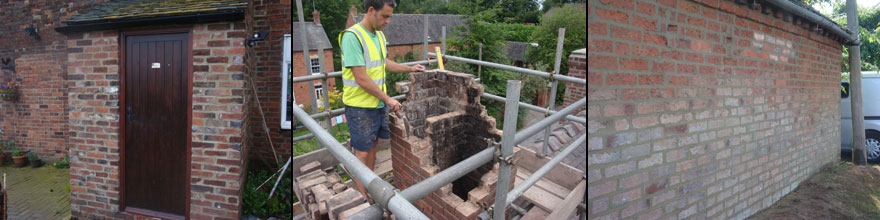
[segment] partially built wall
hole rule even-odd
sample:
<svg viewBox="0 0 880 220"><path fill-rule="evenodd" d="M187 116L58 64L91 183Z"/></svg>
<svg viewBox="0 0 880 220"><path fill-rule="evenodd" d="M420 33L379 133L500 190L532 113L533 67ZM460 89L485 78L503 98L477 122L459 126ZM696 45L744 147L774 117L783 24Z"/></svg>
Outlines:
<svg viewBox="0 0 880 220"><path fill-rule="evenodd" d="M743 219L769 206L828 163L839 159L839 111L841 44L836 36L817 29L815 24L792 15L763 1L734 1L720 0L698 1L676 0L651 1L633 0L608 1L590 0L588 4L588 49L587 53L588 99L588 219Z"/></svg>

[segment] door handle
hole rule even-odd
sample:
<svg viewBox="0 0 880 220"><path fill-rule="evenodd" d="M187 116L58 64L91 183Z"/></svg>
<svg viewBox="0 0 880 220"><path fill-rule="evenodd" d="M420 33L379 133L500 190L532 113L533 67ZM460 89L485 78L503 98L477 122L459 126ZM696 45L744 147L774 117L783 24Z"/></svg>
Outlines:
<svg viewBox="0 0 880 220"><path fill-rule="evenodd" d="M126 110L126 121L127 123L131 123L132 121L131 116L132 118L133 114L131 108L132 107L127 107Z"/></svg>

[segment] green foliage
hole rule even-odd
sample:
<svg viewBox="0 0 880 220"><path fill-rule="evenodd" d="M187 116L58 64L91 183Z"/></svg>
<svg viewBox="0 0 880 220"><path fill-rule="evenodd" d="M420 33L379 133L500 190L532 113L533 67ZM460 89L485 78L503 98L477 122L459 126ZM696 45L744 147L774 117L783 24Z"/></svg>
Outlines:
<svg viewBox="0 0 880 220"><path fill-rule="evenodd" d="M291 207L294 202L295 196L292 190L292 169L287 169L283 176L281 181L276 189L275 193L271 199L267 199L277 177L272 175L273 171L264 170L248 171L248 177L243 195L242 194L243 205L242 210L244 216L253 215L260 218L276 217L282 219L292 219ZM272 177L272 179L261 188L258 188L263 182Z"/></svg>
<svg viewBox="0 0 880 220"><path fill-rule="evenodd" d="M14 141L12 144L11 142L12 156L17 157L25 156L25 153L20 150L20 148L14 146Z"/></svg>
<svg viewBox="0 0 880 220"><path fill-rule="evenodd" d="M29 160L30 161L34 161L40 158L38 156L36 153L32 152L28 152L27 155L27 156Z"/></svg>
<svg viewBox="0 0 880 220"><path fill-rule="evenodd" d="M539 47L529 48L526 53L527 59L536 63L541 63L550 65L554 65L559 28L566 28L563 46L563 55L560 70L560 74L567 75L568 69L568 65L565 61L572 51L586 47L586 20L584 19L586 11L579 6L572 4L567 4L551 14L544 15L541 20L541 24L532 36L532 42L538 43Z"/></svg>
<svg viewBox="0 0 880 220"><path fill-rule="evenodd" d="M312 151L319 149L318 145L317 140L313 138L308 139L299 141L293 143L293 155L294 157L305 154ZM333 136L340 142L345 142L350 136L348 128L347 123L340 123L332 127L334 128ZM303 129L298 131L293 134L293 138L311 133L307 130ZM323 125L323 122L319 123Z"/></svg>
<svg viewBox="0 0 880 220"><path fill-rule="evenodd" d="M551 13L544 15L541 20L541 24L532 36L532 42L538 43L538 47L529 48L526 52L527 60L537 64L542 64L553 65L555 62L556 46L558 38L559 28L566 28L562 53L562 59L559 74L568 75L568 63L566 60L572 51L586 47L586 27L585 12L584 8L575 4L567 4ZM565 85L561 83L557 87L556 103L561 103L564 97Z"/></svg>
<svg viewBox="0 0 880 220"><path fill-rule="evenodd" d="M554 7L562 6L563 5L570 3L586 3L586 0L543 0L542 5L542 10L545 12Z"/></svg>
<svg viewBox="0 0 880 220"><path fill-rule="evenodd" d="M53 164L54 167L61 169L65 168L69 168L70 166L69 160L67 155L61 161L54 163Z"/></svg>
<svg viewBox="0 0 880 220"><path fill-rule="evenodd" d="M323 0L315 0L311 1L303 1L302 4L305 21L313 21L312 12L316 8L320 13L320 21L326 33L329 38L335 54L339 53L337 38L338 34L345 28L348 16L349 8L353 5L357 8L359 13L364 13L362 0L335 0L331 1ZM297 10L295 4L291 8L294 25L299 21ZM300 36L292 36L296 38Z"/></svg>
<svg viewBox="0 0 880 220"><path fill-rule="evenodd" d="M515 23L491 23L486 25L492 26L492 29L498 30L502 40L509 41L526 42L530 42L531 38L534 33L538 28L538 26L526 25Z"/></svg>
<svg viewBox="0 0 880 220"><path fill-rule="evenodd" d="M861 70L868 71L875 71L880 70L880 43L880 39L877 35L880 31L880 8L875 6L870 8L858 7L859 35L862 44L860 47ZM823 15L825 15L844 27L848 24L845 11L845 1L841 0L806 0L807 3L816 6L823 4L829 4L832 9ZM841 60L841 67L843 72L850 72L849 57L849 47L844 45Z"/></svg>

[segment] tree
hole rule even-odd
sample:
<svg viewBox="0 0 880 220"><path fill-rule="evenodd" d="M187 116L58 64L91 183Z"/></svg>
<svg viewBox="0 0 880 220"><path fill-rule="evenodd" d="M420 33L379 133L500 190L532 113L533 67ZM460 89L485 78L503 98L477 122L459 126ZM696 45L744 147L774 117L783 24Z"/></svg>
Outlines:
<svg viewBox="0 0 880 220"><path fill-rule="evenodd" d="M545 12L554 7L558 7L569 3L586 3L586 0L544 0L542 4L542 10Z"/></svg>
<svg viewBox="0 0 880 220"><path fill-rule="evenodd" d="M567 75L568 71L568 63L566 59L572 51L586 47L586 20L582 18L586 17L586 11L582 7L575 4L567 4L550 14L546 14L541 18L541 22L539 27L532 36L532 42L538 43L538 46L527 50L526 55L527 59L533 63L544 64L552 67L555 61L556 47L559 28L566 28L565 33L560 70L559 74ZM564 98L564 85L557 89L557 104Z"/></svg>
<svg viewBox="0 0 880 220"><path fill-rule="evenodd" d="M499 0L496 5L500 7L500 11L498 15L501 18L502 22L509 23L538 23L541 12L539 9L539 3L533 0Z"/></svg>
<svg viewBox="0 0 880 220"><path fill-rule="evenodd" d="M363 2L362 0L335 0L331 1L321 0L315 0L311 1L303 1L304 21L312 21L314 20L311 14L312 11L316 9L320 12L320 17L321 23L329 39L334 50L334 54L338 54L339 48L337 39L338 35L345 27L347 21L349 9L353 4L356 7L362 8ZM298 14L294 5L293 8L292 16L295 26L298 21ZM362 9L357 9L361 12L362 12Z"/></svg>

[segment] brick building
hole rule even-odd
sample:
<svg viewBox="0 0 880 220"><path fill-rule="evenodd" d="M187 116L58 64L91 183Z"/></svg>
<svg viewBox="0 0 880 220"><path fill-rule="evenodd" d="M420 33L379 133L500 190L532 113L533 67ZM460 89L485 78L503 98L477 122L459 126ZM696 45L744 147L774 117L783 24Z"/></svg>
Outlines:
<svg viewBox="0 0 880 220"><path fill-rule="evenodd" d="M19 82L19 100L0 102L0 136L5 140L15 140L22 149L33 151L44 157L70 156L71 214L75 217L90 219L142 218L146 217L206 219L238 219L249 155L258 158L272 154L266 136L270 136L282 160L290 154L290 131L283 128L282 102L284 70L290 75L289 48L282 47L291 40L290 1L235 0L175 1L168 0L144 1L95 0L91 1L25 1L1 2L0 31L5 37L0 43L0 60L9 61L0 68L0 82ZM263 132L263 118L258 112L255 96L259 98L270 134Z"/></svg>
<svg viewBox="0 0 880 220"><path fill-rule="evenodd" d="M321 74L318 48L323 47L322 53L324 64L325 72L334 72L333 55L333 50L330 41L321 24L319 19L314 19L319 22L306 22L309 53L309 64L306 68L304 61L304 55L300 32L301 26L300 22L295 22L293 26L292 33L293 38L292 43L292 55L291 59L293 72L293 77L304 76L308 74ZM310 97L308 83L296 83L293 87L295 104L310 105ZM318 98L318 106L322 106L323 102L321 98L326 93L324 88L335 88L335 80L328 79L329 86L323 86L321 80L314 80L315 91L310 91L316 94L316 98Z"/></svg>
<svg viewBox="0 0 880 220"><path fill-rule="evenodd" d="M485 108L480 102L483 86L473 82L474 75L437 70L409 74L409 91L404 105L407 121L392 115L390 125L392 145L392 162L395 178L394 184L396 188L404 189L426 179L490 146L490 142L501 142L501 131L497 129L495 119L487 115ZM493 160L413 204L431 219L475 219L485 205L493 203L496 182L498 178L497 162ZM512 168L510 177L512 182L517 170Z"/></svg>
<svg viewBox="0 0 880 220"><path fill-rule="evenodd" d="M673 0L663 1L592 1L588 3L588 47L585 54L573 53L570 59L586 61L588 109L588 219L743 219L771 205L825 165L838 160L839 146L839 85L842 37L827 31L817 31L815 23L764 1L753 2L720 0L708 1Z"/></svg>

